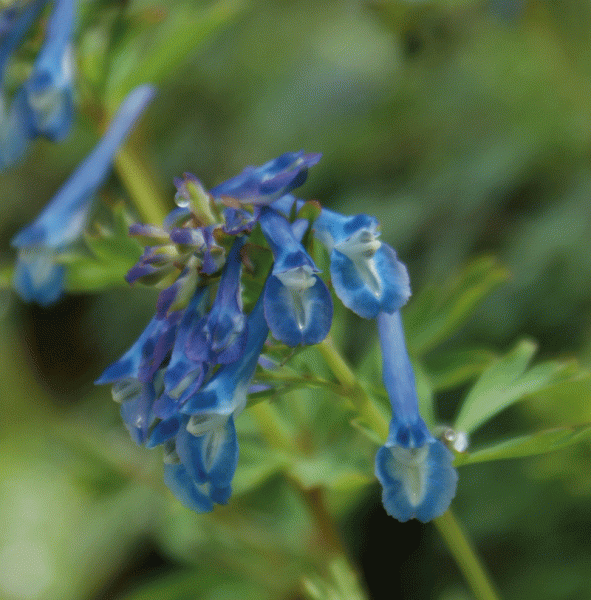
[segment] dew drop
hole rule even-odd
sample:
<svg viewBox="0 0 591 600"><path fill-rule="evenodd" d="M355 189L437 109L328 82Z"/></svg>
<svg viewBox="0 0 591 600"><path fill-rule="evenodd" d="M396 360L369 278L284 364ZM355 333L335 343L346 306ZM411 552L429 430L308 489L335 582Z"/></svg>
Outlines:
<svg viewBox="0 0 591 600"><path fill-rule="evenodd" d="M177 206L181 208L185 208L189 207L190 203L190 200L178 194L176 194L174 199Z"/></svg>

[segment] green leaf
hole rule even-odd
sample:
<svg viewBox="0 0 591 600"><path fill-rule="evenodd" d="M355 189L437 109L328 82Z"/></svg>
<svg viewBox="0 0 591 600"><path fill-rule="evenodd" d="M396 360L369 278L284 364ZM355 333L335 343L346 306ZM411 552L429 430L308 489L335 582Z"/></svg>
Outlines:
<svg viewBox="0 0 591 600"><path fill-rule="evenodd" d="M106 95L108 108L113 110L133 88L143 83L158 84L170 74L175 72L184 60L202 46L209 38L232 20L240 12L241 4L235 0L221 0L206 8L200 7L196 9L188 5L170 5L170 11L166 19L146 31L132 30L121 45L117 54L112 61Z"/></svg>
<svg viewBox="0 0 591 600"><path fill-rule="evenodd" d="M324 487L335 490L346 490L350 491L367 485L373 482L373 478L366 473L341 460L332 453L326 452L322 454L318 453L308 457L298 457L293 463L290 469L290 474L305 488Z"/></svg>
<svg viewBox="0 0 591 600"><path fill-rule="evenodd" d="M113 229L109 230L99 226L99 233L95 235L86 234L85 240L93 255L89 256L74 254L65 257L64 261L67 265L66 288L70 291L92 291L99 290L116 285L125 285L124 278L129 269L135 264L142 254L142 247L136 240L128 235L128 225L123 206L118 204L113 210Z"/></svg>
<svg viewBox="0 0 591 600"><path fill-rule="evenodd" d="M339 556L331 560L328 566L328 576L323 577L316 575L312 575L303 579L303 585L306 596L309 600L366 600L367 597L363 590L359 580L359 576L348 562L344 556Z"/></svg>
<svg viewBox="0 0 591 600"><path fill-rule="evenodd" d="M526 371L527 367L538 347L533 341L523 340L510 352L502 358L494 362L482 375L468 394L462 406L454 427L458 431L472 432L494 416L512 404L526 396L541 390L562 378L572 363L556 361L550 361L542 363Z"/></svg>
<svg viewBox="0 0 591 600"><path fill-rule="evenodd" d="M474 452L456 455L454 464L458 466L490 461L524 457L546 453L563 448L590 438L591 434L591 423L574 427L557 428L511 439Z"/></svg>
<svg viewBox="0 0 591 600"><path fill-rule="evenodd" d="M483 348L471 348L441 352L429 355L424 361L424 368L435 391L450 389L459 386L481 374L488 365L497 357L494 352Z"/></svg>
<svg viewBox="0 0 591 600"><path fill-rule="evenodd" d="M422 355L447 339L469 318L478 304L496 287L508 279L509 272L492 257L482 257L471 262L460 272L442 285L427 287L420 292L408 306L403 315L408 346L411 355Z"/></svg>

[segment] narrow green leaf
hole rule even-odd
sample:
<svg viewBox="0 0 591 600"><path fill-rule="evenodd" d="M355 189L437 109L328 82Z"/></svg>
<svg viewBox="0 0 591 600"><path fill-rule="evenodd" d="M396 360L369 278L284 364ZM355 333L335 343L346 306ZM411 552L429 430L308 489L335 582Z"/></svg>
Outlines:
<svg viewBox="0 0 591 600"><path fill-rule="evenodd" d="M420 356L444 341L460 327L470 316L478 304L496 287L507 279L509 275L508 271L497 263L496 259L489 257L482 257L471 262L458 274L440 286L427 287L416 296L403 313L408 346L411 354Z"/></svg>
<svg viewBox="0 0 591 600"><path fill-rule="evenodd" d="M135 264L141 255L143 249L136 240L128 236L128 226L122 206L116 206L113 211L113 226L112 231L99 226L99 235L86 235L85 240L93 256L71 253L66 255L63 262L67 265L66 288L70 291L93 291L120 285L126 285L124 278L129 269Z"/></svg>
<svg viewBox="0 0 591 600"><path fill-rule="evenodd" d="M209 7L196 9L188 6L175 5L165 20L155 26L155 30L138 32L132 31L129 38L121 45L110 70L111 76L107 84L107 103L109 108L118 106L127 93L142 83L158 84L167 76L175 71L184 60L198 49L215 33L230 22L239 12L241 5L237 0L220 0Z"/></svg>
<svg viewBox="0 0 591 600"><path fill-rule="evenodd" d="M494 362L482 375L468 394L461 408L454 427L458 431L472 432L491 418L512 404L526 396L534 393L557 381L571 364L566 362L550 361L537 365L526 372L527 367L538 347L533 341L523 340L510 352L502 358Z"/></svg>
<svg viewBox="0 0 591 600"><path fill-rule="evenodd" d="M553 429L511 439L471 453L457 454L454 464L458 466L490 461L524 457L551 452L590 438L591 434L591 424L587 424L576 427Z"/></svg>
<svg viewBox="0 0 591 600"><path fill-rule="evenodd" d="M329 563L327 576L312 575L304 578L302 582L306 597L310 600L366 600L367 597L361 586L358 575L344 556L338 556Z"/></svg>
<svg viewBox="0 0 591 600"><path fill-rule="evenodd" d="M490 364L497 357L494 352L483 348L471 348L434 353L424 359L425 370L435 391L450 389L461 385L480 375Z"/></svg>

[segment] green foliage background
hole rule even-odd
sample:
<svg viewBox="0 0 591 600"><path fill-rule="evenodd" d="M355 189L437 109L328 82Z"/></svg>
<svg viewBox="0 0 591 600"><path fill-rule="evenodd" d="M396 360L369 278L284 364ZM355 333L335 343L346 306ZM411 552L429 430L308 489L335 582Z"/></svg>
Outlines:
<svg viewBox="0 0 591 600"><path fill-rule="evenodd" d="M348 2L155 3L151 0L128 2L122 19L117 1L85 3L79 26L80 114L73 134L59 146L39 141L24 164L1 176L0 258L5 266L14 258L8 239L37 214L97 139L92 123L98 96L110 112L129 88L143 80L158 80L160 92L134 138L134 148L158 175L148 183L172 204L172 178L189 170L211 187L250 164L259 164L289 149L323 152L300 194L346 213L367 212L381 219L384 240L392 244L409 268L415 296L404 315L425 408L434 397L439 421L474 430L471 455L463 459L455 511L478 549L503 598L587 600L591 595L591 454L585 424L591 423L591 388L584 370L590 364L591 268L591 4L582 0L393 3L386 6ZM338 565L327 573L310 510L279 471L309 486L328 484L331 508L351 556L360 562L371 597L452 600L472 597L431 525L397 524L384 514L370 469L376 447L349 424L349 412L316 389L290 394L276 404L286 437L309 435L310 454L295 461L264 446L248 410L241 417L241 461L230 506L200 517L184 509L164 490L159 452L139 449L129 439L107 390L93 388L92 381L131 344L153 312L155 293L119 284L121 269L103 275L108 291L97 293L79 279L70 285L88 292L74 294L49 311L22 305L5 285L1 295L0 356L0 599L5 600L299 598L332 579L347 582ZM379 388L379 361L368 325L343 313L334 334L361 378ZM127 197L115 174L102 191L99 218ZM320 361L314 353L302 353L299 364L314 370ZM539 345L532 387L523 372L537 349ZM333 597L354 597L350 587ZM482 462L505 455L525 458ZM100 262L102 246L90 243ZM527 458L551 447L558 451Z"/></svg>

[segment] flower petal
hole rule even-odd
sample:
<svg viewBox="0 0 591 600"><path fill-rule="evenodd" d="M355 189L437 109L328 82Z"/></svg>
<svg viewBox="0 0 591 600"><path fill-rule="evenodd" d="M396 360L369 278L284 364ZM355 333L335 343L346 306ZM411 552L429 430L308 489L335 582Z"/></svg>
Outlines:
<svg viewBox="0 0 591 600"><path fill-rule="evenodd" d="M213 510L213 502L210 496L210 486L207 484L198 484L191 478L183 464L164 464L164 482L178 500L186 507L198 513L209 512Z"/></svg>
<svg viewBox="0 0 591 600"><path fill-rule="evenodd" d="M428 444L418 448L404 448L386 445L379 449L376 458L376 475L383 487L382 500L387 513L402 522L415 518L423 522L428 522L446 511L455 495L457 483L457 473L452 466L453 456L440 441L432 439Z"/></svg>
<svg viewBox="0 0 591 600"><path fill-rule="evenodd" d="M227 196L241 200L256 205L269 204L304 183L307 177L307 170L321 159L321 154L305 154L303 150L297 153L291 152L286 153L258 167L249 166L245 168L243 172L215 187L210 191L211 195L218 199Z"/></svg>
<svg viewBox="0 0 591 600"><path fill-rule="evenodd" d="M306 287L295 284L285 285L279 277L273 275L268 278L264 291L264 303L265 317L270 330L274 337L289 346L294 347L301 344L309 345L321 342L329 332L332 320L333 310L332 298L324 282L316 275L309 275L312 285Z"/></svg>

